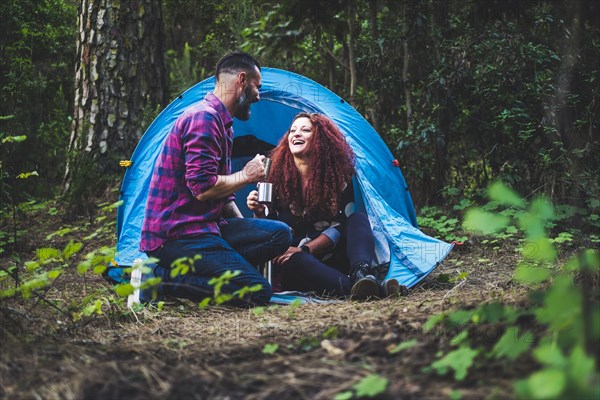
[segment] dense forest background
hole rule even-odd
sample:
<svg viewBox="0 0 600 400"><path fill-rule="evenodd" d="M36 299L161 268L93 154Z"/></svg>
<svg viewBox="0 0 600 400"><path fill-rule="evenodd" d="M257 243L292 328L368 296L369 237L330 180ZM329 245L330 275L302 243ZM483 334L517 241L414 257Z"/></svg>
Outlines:
<svg viewBox="0 0 600 400"><path fill-rule="evenodd" d="M114 128L129 137L117 146L110 139L102 158L92 158L102 165L100 176L88 175L74 185L85 186L97 196L120 179L119 160L127 160L144 129L168 102L193 84L211 75L218 57L233 49L243 49L257 56L263 65L295 71L323 84L351 103L377 130L400 161L417 205L453 203L480 195L491 180L501 179L525 195L543 192L559 202L583 205L587 199L600 197L598 174L600 163L599 117L600 97L600 4L594 1L462 1L334 0L325 2L293 0L271 1L243 0L84 1L44 0L5 0L0 6L0 117L2 206L36 197L51 197L64 192L66 164L82 155L70 142L72 131L77 129L75 108L76 70L82 63L76 37L86 28L77 24L85 6L121 9L117 25L154 6L156 19L162 22L162 36L151 43L149 54L164 61L165 94L142 97L133 118ZM127 40L126 32L114 29L105 40ZM99 104L99 119L108 109Z"/></svg>
<svg viewBox="0 0 600 400"><path fill-rule="evenodd" d="M243 398L264 399L449 398L600 399L600 69L600 2L593 0L326 0L1 0L0 5L0 398ZM405 296L364 302L347 301L238 309L223 305L218 293L200 304L169 298L150 304L127 304L134 285L103 280L109 266L114 266L117 198L124 167L142 134L162 109L184 90L213 74L218 58L236 48L253 53L263 65L291 70L323 84L354 106L378 131L400 164L417 207L420 230L455 245L448 257ZM156 286L160 280L149 278L141 285ZM227 279L226 274L215 281L215 289Z"/></svg>

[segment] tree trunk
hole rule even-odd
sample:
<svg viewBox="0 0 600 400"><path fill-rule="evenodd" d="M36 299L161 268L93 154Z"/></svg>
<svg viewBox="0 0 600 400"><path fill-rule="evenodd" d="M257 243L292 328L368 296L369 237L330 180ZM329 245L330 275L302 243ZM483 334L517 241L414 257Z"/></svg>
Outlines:
<svg viewBox="0 0 600 400"><path fill-rule="evenodd" d="M407 18L407 4L403 4L402 11L402 19L404 27L403 50L402 84L403 82L406 112L406 123L407 131L412 131L412 104L409 75L410 57L411 57L409 49L409 37L410 33L409 28L410 23Z"/></svg>
<svg viewBox="0 0 600 400"><path fill-rule="evenodd" d="M437 121L438 128L436 134L434 143L435 165L435 177L431 195L434 201L441 201L441 191L447 184L449 162L448 161L448 146L450 126L449 95L446 86L440 82L436 91L436 96L438 104ZM440 63L438 36L437 32L440 32L439 37L445 37L448 29L448 4L447 0L439 0L433 3L432 15L430 19L431 23L430 42L433 48L434 64L437 67Z"/></svg>
<svg viewBox="0 0 600 400"><path fill-rule="evenodd" d="M348 52L348 61L350 72L350 101L353 101L356 92L357 84L357 75L355 57L355 45L357 33L356 32L356 7L353 0L348 3L348 20L347 20L349 29Z"/></svg>
<svg viewBox="0 0 600 400"><path fill-rule="evenodd" d="M65 178L65 191L70 198L79 202L94 194L89 188L93 186L95 192L104 191L106 185L119 171L119 160L128 159L157 107L166 104L166 86L163 47L162 13L160 0L82 0L79 6L74 111L71 137L69 145L69 157Z"/></svg>

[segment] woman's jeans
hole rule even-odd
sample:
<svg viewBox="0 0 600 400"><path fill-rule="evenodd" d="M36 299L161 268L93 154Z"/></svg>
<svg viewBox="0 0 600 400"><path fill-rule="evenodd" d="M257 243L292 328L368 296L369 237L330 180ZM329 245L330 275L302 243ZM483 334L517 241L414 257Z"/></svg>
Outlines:
<svg viewBox="0 0 600 400"><path fill-rule="evenodd" d="M325 262L308 253L301 252L293 254L287 262L280 267L283 290L314 291L318 294L327 294L337 296L350 295L351 285L349 276L350 268L361 263L370 264L374 258L374 238L367 215L362 212L354 212L346 221L342 227L341 236L333 252L333 257Z"/></svg>
<svg viewBox="0 0 600 400"><path fill-rule="evenodd" d="M220 225L221 235L205 234L193 237L168 241L155 251L147 252L149 256L159 259L158 264L154 269L154 276L162 278L161 293L167 295L199 301L214 295L214 284L208 284L211 279L221 277L226 271L240 271L240 273L220 288L220 293L231 294L245 287L261 286L260 290L249 293L242 298L232 300L229 304L242 305L255 305L268 303L272 294L271 284L258 272L256 266L262 264L284 252L289 247L291 239L290 228L282 222L270 220L256 219L233 218L226 220L227 224ZM188 273L170 277L173 262L186 257L194 261Z"/></svg>

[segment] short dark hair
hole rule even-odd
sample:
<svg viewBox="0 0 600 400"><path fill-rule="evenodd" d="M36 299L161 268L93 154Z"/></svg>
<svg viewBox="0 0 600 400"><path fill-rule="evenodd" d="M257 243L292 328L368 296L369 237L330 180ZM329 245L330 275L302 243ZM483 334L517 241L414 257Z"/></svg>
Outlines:
<svg viewBox="0 0 600 400"><path fill-rule="evenodd" d="M222 57L217 63L215 75L218 79L220 74L225 72L234 73L241 71L254 72L255 67L260 70L260 65L256 59L249 54L241 51L234 51Z"/></svg>

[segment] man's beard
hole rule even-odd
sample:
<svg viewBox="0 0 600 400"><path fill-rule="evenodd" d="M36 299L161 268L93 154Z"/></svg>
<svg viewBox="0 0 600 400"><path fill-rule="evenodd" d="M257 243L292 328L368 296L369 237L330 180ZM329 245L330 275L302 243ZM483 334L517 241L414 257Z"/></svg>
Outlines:
<svg viewBox="0 0 600 400"><path fill-rule="evenodd" d="M234 116L235 117L240 120L245 121L249 119L251 114L250 107L253 101L250 97L249 91L250 87L240 96Z"/></svg>

